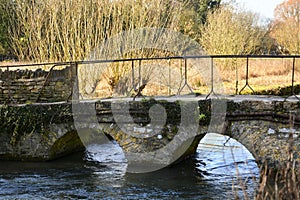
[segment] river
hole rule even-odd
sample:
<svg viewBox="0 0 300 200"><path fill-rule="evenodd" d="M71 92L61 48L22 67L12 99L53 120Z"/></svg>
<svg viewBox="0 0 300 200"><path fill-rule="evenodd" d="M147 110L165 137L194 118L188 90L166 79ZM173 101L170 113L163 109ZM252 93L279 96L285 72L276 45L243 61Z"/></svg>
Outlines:
<svg viewBox="0 0 300 200"><path fill-rule="evenodd" d="M14 162L0 161L0 199L173 199L234 199L238 196L241 199L254 199L256 189L259 178L259 170L251 154L243 147L231 138L226 144L227 138L223 136L219 136L212 134L201 141L198 147L197 154L193 157L177 165L154 172L143 174L132 174L126 173L126 160L122 151L116 143L111 143L103 145L92 145L87 148L87 152L74 155L56 161L40 163Z"/></svg>

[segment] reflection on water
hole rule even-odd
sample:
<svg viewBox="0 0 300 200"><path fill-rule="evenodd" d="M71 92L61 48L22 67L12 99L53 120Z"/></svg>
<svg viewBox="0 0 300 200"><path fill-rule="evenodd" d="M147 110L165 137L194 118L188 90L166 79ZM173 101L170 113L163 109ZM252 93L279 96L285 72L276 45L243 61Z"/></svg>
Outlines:
<svg viewBox="0 0 300 200"><path fill-rule="evenodd" d="M235 141L231 140L224 146L223 143L227 140L223 136L209 135L199 146L197 154L194 158L189 159L177 165L154 172L145 174L130 174L126 173L127 164L123 153L116 143L89 146L85 155L79 154L53 162L37 163L0 162L0 199L104 199L168 199L172 198L181 199L233 199L237 195L243 199L245 194L253 200L256 183L255 178L258 177L259 172L255 163L251 155L241 147ZM213 141L214 145L207 144Z"/></svg>
<svg viewBox="0 0 300 200"><path fill-rule="evenodd" d="M200 143L198 147L198 154L196 158L200 164L196 167L203 172L205 179L216 187L226 188L230 189L223 191L230 196L235 195L240 197L242 199L246 197L250 199L254 199L255 189L257 186L259 175L259 170L257 165L253 157L244 146L239 143L233 139L229 139L227 136L223 136L216 134L208 134ZM204 162L204 164L200 162Z"/></svg>
<svg viewBox="0 0 300 200"><path fill-rule="evenodd" d="M122 187L124 182L123 176L125 176L127 167L127 162L124 154L121 148L114 142L98 145L96 144L88 146L86 150L85 160L91 162L84 167L91 169L94 175L103 181L104 180L108 180L108 184L113 187ZM103 166L105 170L99 170L99 166ZM95 165L91 165L92 162Z"/></svg>

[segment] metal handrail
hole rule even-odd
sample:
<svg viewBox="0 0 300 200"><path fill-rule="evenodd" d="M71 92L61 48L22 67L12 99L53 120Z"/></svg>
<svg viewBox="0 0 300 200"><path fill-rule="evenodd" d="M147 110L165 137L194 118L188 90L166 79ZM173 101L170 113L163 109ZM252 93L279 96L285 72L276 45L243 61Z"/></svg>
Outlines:
<svg viewBox="0 0 300 200"><path fill-rule="evenodd" d="M184 87L188 87L189 90L193 93L191 86L189 84L187 75L188 71L187 63L189 59L211 59L211 64L210 68L211 72L211 82L210 91L206 97L208 99L211 95L218 96L214 89L214 70L215 66L214 63L214 59L242 58L246 59L246 71L245 84L239 92L237 87L236 90L236 94L242 94L242 91L247 87L255 94L254 90L251 86L249 82L249 59L260 58L290 59L293 59L291 72L292 70L291 96L295 96L298 100L298 98L295 93L295 84L294 86L295 78L295 62L296 58L300 58L300 55L185 55L183 56L173 56L163 57L141 58L131 58L119 59L97 60L86 60L76 61L58 62L40 63L26 64L22 64L6 65L0 66L0 69L5 68L9 71L11 67L12 68L34 67L51 65L53 66L50 71L50 75L54 67L59 66L67 66L76 65L76 71L78 65L96 64L103 63L131 62L132 74L132 86L131 91L135 89L135 85L134 81L135 75L134 71L135 65L135 61L138 61L139 65L138 64L139 70L138 69L139 86L141 83L141 61L162 60L168 60L169 63L172 60L177 60L179 59L184 61L184 85L178 89L178 95L182 91Z"/></svg>

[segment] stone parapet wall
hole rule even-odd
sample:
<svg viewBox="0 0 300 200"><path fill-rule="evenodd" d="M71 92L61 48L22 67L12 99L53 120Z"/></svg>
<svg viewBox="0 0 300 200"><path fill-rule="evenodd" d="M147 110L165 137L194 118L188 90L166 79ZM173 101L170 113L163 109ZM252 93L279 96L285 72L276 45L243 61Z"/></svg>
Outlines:
<svg viewBox="0 0 300 200"><path fill-rule="evenodd" d="M7 103L23 103L46 102L50 102L65 101L70 97L72 89L72 79L70 67L66 67L66 68L59 70L54 69L49 71L38 69L34 71L32 70L18 70L10 71L6 70L4 71L0 69L0 104Z"/></svg>

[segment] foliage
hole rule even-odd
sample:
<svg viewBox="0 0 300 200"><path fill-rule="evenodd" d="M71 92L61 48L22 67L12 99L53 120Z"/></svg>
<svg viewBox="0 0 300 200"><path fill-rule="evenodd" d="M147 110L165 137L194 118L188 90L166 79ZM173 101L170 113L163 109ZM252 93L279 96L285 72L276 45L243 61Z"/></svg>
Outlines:
<svg viewBox="0 0 300 200"><path fill-rule="evenodd" d="M154 1L146 0L140 0L134 1L130 0L109 1L111 0L97 1L90 1L80 0L76 1L68 0L64 1L54 0L44 1L40 0L32 1L14 0L15 4L9 3L5 5L13 7L14 12L10 13L17 17L10 19L10 30L12 42L15 52L22 60L49 61L82 60L96 47L105 40L123 31L127 31L143 27L148 27L173 28L177 22L177 16L179 15L181 8L167 1L158 0Z"/></svg>
<svg viewBox="0 0 300 200"><path fill-rule="evenodd" d="M4 105L0 107L0 118L1 122L0 126L0 130L3 130L2 134L3 133L9 134L11 137L11 142L14 146L25 134L40 133L46 133L48 125L54 123L69 123L73 121L71 109L72 109L71 104L58 104L56 105L34 106L35 105L17 106L12 106Z"/></svg>
<svg viewBox="0 0 300 200"><path fill-rule="evenodd" d="M208 12L215 9L219 7L221 3L221 0L180 0L180 2L184 3L186 8L188 8L191 12L191 10L195 12L198 16L198 21L199 19L200 24L205 24Z"/></svg>
<svg viewBox="0 0 300 200"><path fill-rule="evenodd" d="M221 1L222 0L192 0L194 3L196 12L198 13L200 19L202 24L205 24L207 19L207 16L209 12L213 12L215 9L219 8Z"/></svg>
<svg viewBox="0 0 300 200"><path fill-rule="evenodd" d="M297 54L299 54L300 36L299 32L300 30L300 0L285 0L285 1L277 6L274 12L275 15L275 19L273 23L272 22L271 36L276 39L281 48L282 53Z"/></svg>
<svg viewBox="0 0 300 200"><path fill-rule="evenodd" d="M221 0L179 0L181 1L185 8L182 12L180 17L180 31L184 33L197 40L199 39L200 34L199 29L201 25L205 24L207 20L207 16L210 11L213 11L219 7L221 3Z"/></svg>
<svg viewBox="0 0 300 200"><path fill-rule="evenodd" d="M22 0L1 0L1 14L3 9L7 15L0 27L0 39L4 36L8 45L8 37L13 53L18 56L20 60L43 61L55 61L78 60L85 58L92 50L105 40L123 31L127 31L143 27L169 28L173 30L180 31L196 39L199 35L199 25L205 23L207 14L211 10L217 8L220 4L221 0L169 0L165 1L161 0L120 0L116 1L106 0L89 1L81 0L77 1L67 0L63 1L55 0L44 1L40 0L30 0L26 1ZM5 30L5 34L2 34L1 30Z"/></svg>
<svg viewBox="0 0 300 200"><path fill-rule="evenodd" d="M207 24L203 26L201 30L202 34L200 40L203 47L208 53L212 55L219 54L230 54L234 55L245 54L251 54L256 53L260 46L262 39L264 35L264 32L258 23L258 16L250 12L242 12L234 10L234 8L230 6L224 6L208 14Z"/></svg>
<svg viewBox="0 0 300 200"><path fill-rule="evenodd" d="M264 36L261 42L261 44L258 51L259 53L259 54L276 55L280 54L281 52L276 40L272 37L270 33L271 33L271 27L269 23L268 26L264 28L266 31Z"/></svg>
<svg viewBox="0 0 300 200"><path fill-rule="evenodd" d="M239 10L235 10L231 5L224 5L214 11L210 11L207 17L207 23L201 27L201 32L200 43L206 52L210 55L240 55L255 54L259 53L265 33L264 29L259 25L258 21L259 19L257 15L253 13ZM228 59L222 60L222 59L217 61L217 64L222 68L228 70L228 67L232 69L242 64L242 60L235 60L237 59L229 60Z"/></svg>
<svg viewBox="0 0 300 200"><path fill-rule="evenodd" d="M7 25L8 19L8 15L7 13L4 5L5 5L6 0L0 0L0 55L8 54L9 52L9 46L8 29L8 23Z"/></svg>

